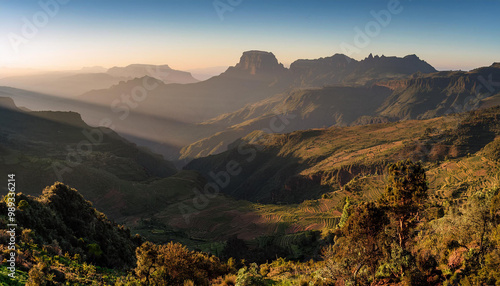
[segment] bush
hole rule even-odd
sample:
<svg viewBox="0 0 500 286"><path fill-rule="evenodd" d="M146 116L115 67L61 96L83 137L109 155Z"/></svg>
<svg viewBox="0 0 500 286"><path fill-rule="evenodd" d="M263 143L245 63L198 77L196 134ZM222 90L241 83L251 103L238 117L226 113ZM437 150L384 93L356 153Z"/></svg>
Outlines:
<svg viewBox="0 0 500 286"><path fill-rule="evenodd" d="M483 151L483 155L487 158L494 161L500 162L500 138L491 142L484 147Z"/></svg>
<svg viewBox="0 0 500 286"><path fill-rule="evenodd" d="M250 265L250 268L244 267L239 270L236 282L236 286L263 286L267 285L267 284L263 277L258 272L259 266L258 268L257 264L254 263Z"/></svg>
<svg viewBox="0 0 500 286"><path fill-rule="evenodd" d="M220 262L218 258L202 253L188 250L187 248L179 243L175 243L171 242L166 245L156 245L150 242L146 242L136 250L137 262L137 266L134 271L142 283L146 283L146 285L183 285L184 281L190 280L196 285L208 285L209 281L228 272L227 266Z"/></svg>

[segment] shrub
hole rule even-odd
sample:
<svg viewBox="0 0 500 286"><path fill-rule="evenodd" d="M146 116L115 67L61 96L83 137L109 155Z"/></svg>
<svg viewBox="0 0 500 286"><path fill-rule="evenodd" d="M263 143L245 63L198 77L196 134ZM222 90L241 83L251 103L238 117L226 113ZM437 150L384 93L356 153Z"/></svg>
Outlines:
<svg viewBox="0 0 500 286"><path fill-rule="evenodd" d="M137 266L135 272L139 279L147 285L181 285L187 280L191 280L197 285L208 285L209 281L228 272L227 266L221 263L218 258L202 253L188 250L187 248L179 243L175 243L171 242L166 245L156 245L150 242L146 242L136 250L137 262Z"/></svg>
<svg viewBox="0 0 500 286"><path fill-rule="evenodd" d="M494 161L500 162L500 138L499 138L495 140L486 145L483 150L483 155L487 158Z"/></svg>

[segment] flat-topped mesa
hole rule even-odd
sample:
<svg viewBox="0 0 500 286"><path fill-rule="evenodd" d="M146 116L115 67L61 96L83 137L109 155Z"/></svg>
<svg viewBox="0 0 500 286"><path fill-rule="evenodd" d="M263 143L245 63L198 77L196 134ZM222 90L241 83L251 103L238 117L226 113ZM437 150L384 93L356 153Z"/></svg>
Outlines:
<svg viewBox="0 0 500 286"><path fill-rule="evenodd" d="M138 78L146 76L154 77L166 83L182 83L182 84L199 82L188 72L171 69L168 65L131 64L125 67L116 67L110 68L106 73L114 77L131 78Z"/></svg>
<svg viewBox="0 0 500 286"><path fill-rule="evenodd" d="M231 68L227 71L236 71L240 73L244 73L252 75L269 74L276 74L285 72L287 69L282 65L284 64L279 63L274 54L270 52L261 51L257 51L253 50L244 52L240 59L239 63L233 68Z"/></svg>

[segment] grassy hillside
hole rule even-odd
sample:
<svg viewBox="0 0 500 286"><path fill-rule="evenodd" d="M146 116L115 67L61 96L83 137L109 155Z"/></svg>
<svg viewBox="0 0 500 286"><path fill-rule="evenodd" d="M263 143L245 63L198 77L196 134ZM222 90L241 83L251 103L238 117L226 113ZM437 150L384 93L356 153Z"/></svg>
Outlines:
<svg viewBox="0 0 500 286"><path fill-rule="evenodd" d="M355 215L349 216L346 228L338 228L342 209L354 211L365 201L378 201L384 193L384 186L388 181L383 175L377 176L368 175L358 177L346 184L343 190L326 193L323 199L306 201L298 205L267 205L251 204L222 197L213 200L209 207L191 218L191 243L187 236L185 241L193 247L227 257L231 245L237 245L238 249L253 260L264 254L265 249L272 249L273 259L278 256L303 261L304 257L314 257L320 261L299 262L287 261L282 258L258 265L232 261L221 265L219 260L211 258L202 264L186 268L169 268L184 264L183 259L191 259L177 252L166 252L169 263L162 264L173 276L185 279L211 279L198 285L233 285L220 283L224 281L261 281L259 285L293 285L303 281L325 285L338 281L353 279L350 270L351 264L344 264L328 247L336 247L342 258L359 261L359 257L349 251L362 243L364 238L345 244L352 234L347 231L354 223ZM471 220L478 195L500 187L500 164L495 160L489 159L492 150L498 151L494 144L474 155L426 164L429 184L429 201L425 206L418 228L409 244L410 254L404 254L407 259L416 259L418 268L403 268L417 277L405 278L384 271L385 267L399 267L399 258L386 256L379 252L379 273L374 277L383 284L400 281L406 285L416 285L404 279L427 279L430 284L473 279L489 283L497 281L497 273L492 269L495 258L495 235L490 231L493 226L488 219L488 231L485 237L485 264L480 266L483 272L471 268L467 257L461 249L479 249L475 221ZM0 269L0 280L11 285L22 285L26 282L42 277L56 283L69 282L73 285L91 285L97 281L102 285L131 285L123 283L137 283L144 278L139 265L127 274L118 267L106 268L97 265L110 262L99 262L94 244L99 245L103 258L109 259L117 254L130 258L130 253L122 251L138 240L130 239L130 232L108 221L103 214L90 207L76 191L60 184L47 188L39 199L18 194L17 199L27 201L17 208L19 224L32 232L24 231L19 247L20 254L33 252L32 256L24 256L15 281L6 278L7 270L3 265ZM144 221L142 231L146 237L161 242L165 235L173 235L160 223L176 216L173 212ZM222 234L221 229L230 227L248 242L242 245L230 239L225 243L209 243L212 233ZM212 272L202 272L208 267L212 267L221 273L230 273L215 280ZM371 282L371 276L366 273L371 268L364 268L357 279ZM137 253L137 259L154 259L163 252L150 252L146 258ZM172 269L191 269L205 274L198 276L181 271ZM270 227L272 222L280 222L266 232L259 232L266 223ZM380 243L392 240L389 227L389 237L376 237ZM323 256L314 253L321 247L326 247ZM480 259L478 252L470 252L470 258ZM350 207L345 207L345 195L350 197ZM451 225L457 226L459 230L445 231ZM192 243L195 234L199 235L198 244ZM434 259L438 260L435 264L420 264ZM318 232L304 231L315 229L322 230L323 236ZM38 245L27 243L31 237ZM247 232L240 232L240 227L245 228ZM183 285L180 281L170 285ZM111 251L118 246L121 251ZM6 212L3 201L0 206ZM436 247L428 248L430 242ZM399 249L392 244L391 249ZM163 246L169 249L173 246Z"/></svg>
<svg viewBox="0 0 500 286"><path fill-rule="evenodd" d="M446 158L459 158L478 151L500 134L498 126L499 107L462 115L456 115L421 121L408 121L360 126L299 131L281 135L266 135L256 132L235 143L232 149L221 154L193 160L185 168L199 171L207 177L209 172L217 173L223 170L229 161L234 160L241 165L242 173L230 181L229 186L222 191L236 198L264 202L299 202L313 198L319 198L321 194L334 189L340 189L355 177L366 175L380 175L388 162L393 162L405 157L430 162L439 162Z"/></svg>

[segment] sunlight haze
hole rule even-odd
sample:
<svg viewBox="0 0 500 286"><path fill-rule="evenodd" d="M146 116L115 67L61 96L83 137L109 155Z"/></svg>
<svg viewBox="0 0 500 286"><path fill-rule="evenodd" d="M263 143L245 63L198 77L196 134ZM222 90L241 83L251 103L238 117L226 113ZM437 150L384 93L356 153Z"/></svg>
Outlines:
<svg viewBox="0 0 500 286"><path fill-rule="evenodd" d="M0 6L0 17L3 24L0 28L0 66L15 68L34 68L51 70L72 69L97 65L106 67L123 66L134 63L167 64L176 69L183 70L235 64L244 50L263 50L273 52L279 61L287 65L297 59L326 57L342 52L341 43L353 44L357 28L363 31L367 23L374 20L372 12L376 13L387 8L389 1L312 1L308 2L290 1L233 1L238 5L217 11L213 1L85 1L77 0L57 2L57 9L49 5L53 0L42 0L53 13L45 19L40 14L44 7L36 1L1 1ZM392 15L389 23L364 47L350 56L359 60L371 54L401 56L415 54L440 69L468 69L498 61L497 48L500 42L495 13L500 6L499 2L493 1L487 3L491 8L475 13L478 8L474 1L398 1L401 12ZM33 25L38 22L37 33L23 35L27 21ZM19 44L17 36L27 39Z"/></svg>

